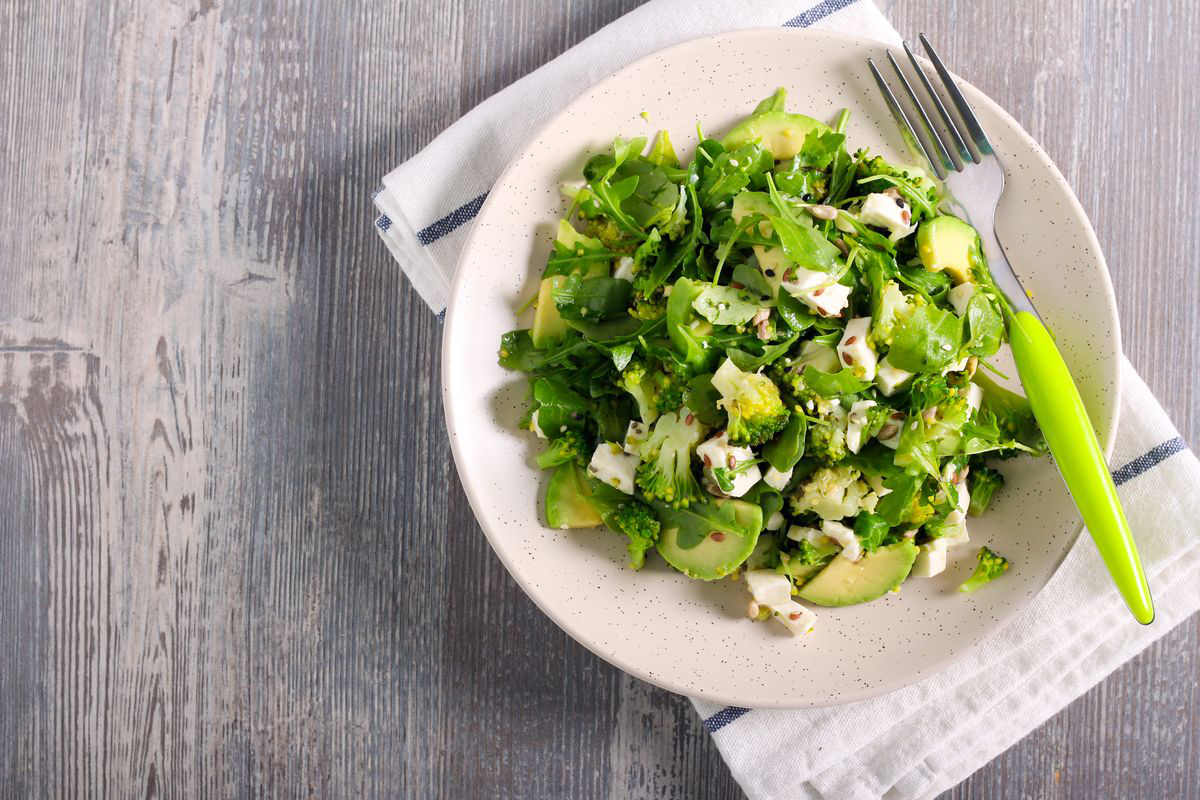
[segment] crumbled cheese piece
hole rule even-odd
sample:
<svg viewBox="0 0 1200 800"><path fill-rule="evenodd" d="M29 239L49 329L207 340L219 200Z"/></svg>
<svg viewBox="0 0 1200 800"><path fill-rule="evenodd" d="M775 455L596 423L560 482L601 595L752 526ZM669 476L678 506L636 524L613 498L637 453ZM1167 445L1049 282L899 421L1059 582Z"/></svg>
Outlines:
<svg viewBox="0 0 1200 800"><path fill-rule="evenodd" d="M972 415L980 409L982 402L984 393L982 387L974 383L968 384L966 399L967 404L970 409Z"/></svg>
<svg viewBox="0 0 1200 800"><path fill-rule="evenodd" d="M861 544L852 529L839 522L831 520L824 520L822 524L822 532L827 536L837 542L843 549L838 555L851 561L858 561L863 555Z"/></svg>
<svg viewBox="0 0 1200 800"><path fill-rule="evenodd" d="M755 455L750 447L730 445L726 431L722 432L697 446L696 453L703 463L704 486L712 494L722 497L741 497L762 479L762 475L758 465L754 463ZM722 489L717 482L715 473L717 469L727 470L726 475L732 486L727 490Z"/></svg>
<svg viewBox="0 0 1200 800"><path fill-rule="evenodd" d="M786 521L783 515L780 511L774 511L767 519L764 524L764 529L771 531L776 531L782 528Z"/></svg>
<svg viewBox="0 0 1200 800"><path fill-rule="evenodd" d="M948 544L944 538L939 538L921 546L911 572L914 577L933 577L943 572L947 567Z"/></svg>
<svg viewBox="0 0 1200 800"><path fill-rule="evenodd" d="M640 454L640 448L648 436L649 430L647 425L637 420L631 420L628 426L624 442L624 452L635 455Z"/></svg>
<svg viewBox="0 0 1200 800"><path fill-rule="evenodd" d="M889 397L893 395L915 374L892 366L886 356L878 365L874 380L877 387L883 395Z"/></svg>
<svg viewBox="0 0 1200 800"><path fill-rule="evenodd" d="M876 437L879 442L890 449L896 450L903 430L903 426L906 420L906 415L898 411L893 413L888 420L881 428Z"/></svg>
<svg viewBox="0 0 1200 800"><path fill-rule="evenodd" d="M824 533L815 528L805 526L791 525L786 535L788 539L799 542L807 542L814 545L818 545L826 538Z"/></svg>
<svg viewBox="0 0 1200 800"><path fill-rule="evenodd" d="M618 261L617 266L613 273L614 278L632 282L634 277L634 272L633 270L634 262L632 258L628 256L622 256Z"/></svg>
<svg viewBox="0 0 1200 800"><path fill-rule="evenodd" d="M624 493L633 495L634 491L634 482L635 470L641 459L636 455L628 453L619 445L613 442L601 442L596 447L587 469L592 476L613 486Z"/></svg>
<svg viewBox="0 0 1200 800"><path fill-rule="evenodd" d="M847 418L846 441L847 448L853 453L857 454L864 443L864 430L867 423L867 411L878 404L873 400L860 400L853 403Z"/></svg>
<svg viewBox="0 0 1200 800"><path fill-rule="evenodd" d="M847 324L837 348L839 360L844 367L850 369L863 380L872 381L876 378L877 364L877 356L869 341L868 334L871 322L871 316L852 318Z"/></svg>
<svg viewBox="0 0 1200 800"><path fill-rule="evenodd" d="M791 478L794 470L790 469L785 472L780 472L771 465L767 470L762 480L769 486L777 490L782 492Z"/></svg>
<svg viewBox="0 0 1200 800"><path fill-rule="evenodd" d="M775 607L791 600L791 582L787 577L778 573L772 569L747 570L744 575L746 586L757 603L770 607Z"/></svg>
<svg viewBox="0 0 1200 800"><path fill-rule="evenodd" d="M912 233L917 227L911 223L911 212L903 198L897 197L882 193L873 193L868 195L861 208L858 217L863 224L889 229L891 241L897 241Z"/></svg>
<svg viewBox="0 0 1200 800"><path fill-rule="evenodd" d="M811 632L815 626L816 616L811 610L794 601L790 600L771 609L775 617L795 635L801 635Z"/></svg>

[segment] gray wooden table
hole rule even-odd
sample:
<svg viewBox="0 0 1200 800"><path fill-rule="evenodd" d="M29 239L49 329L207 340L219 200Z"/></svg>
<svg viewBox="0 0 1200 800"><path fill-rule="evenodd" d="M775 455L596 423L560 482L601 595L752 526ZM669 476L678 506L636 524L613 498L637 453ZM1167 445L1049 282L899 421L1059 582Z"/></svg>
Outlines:
<svg viewBox="0 0 1200 800"><path fill-rule="evenodd" d="M543 617L509 579L479 533L450 462L438 390L440 325L405 283L371 228L370 195L382 175L473 105L637 4L635 0L558 4L524 0L290 5L208 0L89 2L0 1L0 795L12 796L617 797L730 798L741 796L686 701L621 674L580 648ZM1191 2L933 2L884 3L903 33L929 32L955 67L1003 104L1041 141L1075 187L1106 248L1123 318L1127 352L1194 445L1200 435L1200 281L1197 277L1200 101L1193 76L1200 19ZM1193 618L950 794L957 797L1200 798L1200 621Z"/></svg>

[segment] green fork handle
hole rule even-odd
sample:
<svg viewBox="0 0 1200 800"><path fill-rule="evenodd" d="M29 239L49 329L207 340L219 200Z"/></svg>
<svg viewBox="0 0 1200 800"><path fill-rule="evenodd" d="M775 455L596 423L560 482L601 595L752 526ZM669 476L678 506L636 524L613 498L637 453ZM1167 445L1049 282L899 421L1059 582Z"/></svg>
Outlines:
<svg viewBox="0 0 1200 800"><path fill-rule="evenodd" d="M1109 572L1134 617L1143 625L1154 621L1155 612L1140 558L1099 443L1073 379L1049 332L1037 317L1027 311L1018 311L1009 320L1011 345L1026 394L1063 478Z"/></svg>

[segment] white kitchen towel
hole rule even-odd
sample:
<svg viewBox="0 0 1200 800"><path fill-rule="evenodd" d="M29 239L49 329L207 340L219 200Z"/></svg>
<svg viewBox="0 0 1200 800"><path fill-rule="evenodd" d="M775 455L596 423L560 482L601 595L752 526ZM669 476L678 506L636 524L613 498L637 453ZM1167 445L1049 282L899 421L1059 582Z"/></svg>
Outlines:
<svg viewBox="0 0 1200 800"><path fill-rule="evenodd" d="M698 701L694 703L738 782L753 800L886 798L890 800L931 797L959 782L1200 608L1200 466L1132 366L1124 362L1120 427L1112 464L1126 511L1137 534L1156 602L1158 618L1149 628L1137 625L1124 610L1088 537L1083 535L1048 586L1019 617L940 675L880 698L826 709L784 711L725 708ZM387 175L375 200L380 212L374 225L418 292L436 313L444 310L459 252L493 181L534 130L583 89L639 57L678 42L735 28L772 26L825 27L898 44L900 38L869 0L762 0L737 4L715 0L652 0L476 107L419 153Z"/></svg>

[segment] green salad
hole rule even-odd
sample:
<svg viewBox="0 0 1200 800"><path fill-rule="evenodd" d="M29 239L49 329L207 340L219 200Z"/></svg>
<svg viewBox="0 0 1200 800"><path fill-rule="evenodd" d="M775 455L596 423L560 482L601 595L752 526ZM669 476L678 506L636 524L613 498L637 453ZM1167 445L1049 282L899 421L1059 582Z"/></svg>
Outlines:
<svg viewBox="0 0 1200 800"><path fill-rule="evenodd" d="M640 569L652 551L681 573L698 580L742 579L750 593L749 617L778 619L796 634L813 629L812 606L843 606L873 601L911 578L942 573L957 547L969 542L966 517L983 514L1005 479L988 461L1045 450L1027 401L991 380L987 363L1006 339L1007 302L990 278L976 231L964 221L942 212L943 190L925 171L846 148L847 111L831 125L785 110L781 88L720 139L703 135L689 162L681 163L665 129L653 138L616 139L610 151L589 158L580 181L563 187L571 207L559 226L535 299L532 326L503 335L499 363L530 376L530 406L522 424L547 443L536 462L550 473L545 499L545 520L556 529L604 526L627 538L630 567ZM960 588L970 592L1007 570L1007 559L983 547L975 574Z"/></svg>

